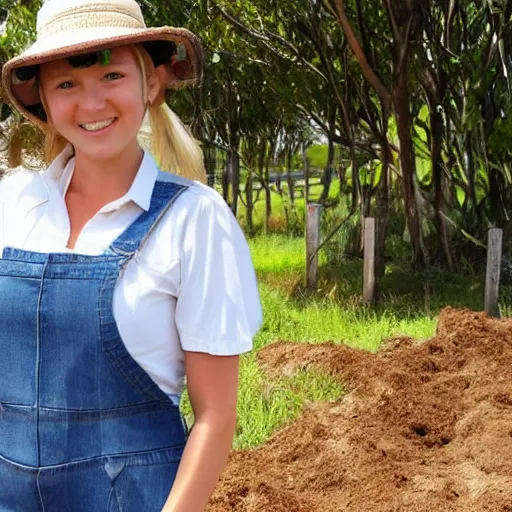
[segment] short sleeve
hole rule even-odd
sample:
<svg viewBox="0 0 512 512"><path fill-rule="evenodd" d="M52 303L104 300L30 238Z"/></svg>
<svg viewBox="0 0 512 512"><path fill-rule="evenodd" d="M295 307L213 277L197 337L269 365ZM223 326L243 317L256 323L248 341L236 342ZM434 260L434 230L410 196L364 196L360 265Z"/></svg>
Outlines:
<svg viewBox="0 0 512 512"><path fill-rule="evenodd" d="M248 246L243 233L231 211L222 198L214 190L210 190L196 198L198 202L193 215L189 218L182 238L183 242L180 259L181 281L177 299L175 317L182 347L186 351L203 352L215 355L231 355L240 354L251 350L253 338L261 324L262 314L256 278Z"/></svg>

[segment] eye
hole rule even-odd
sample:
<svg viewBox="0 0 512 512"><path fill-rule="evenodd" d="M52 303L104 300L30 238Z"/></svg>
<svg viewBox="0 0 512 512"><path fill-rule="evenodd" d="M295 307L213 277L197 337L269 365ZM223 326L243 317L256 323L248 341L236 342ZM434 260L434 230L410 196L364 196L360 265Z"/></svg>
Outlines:
<svg viewBox="0 0 512 512"><path fill-rule="evenodd" d="M105 78L109 81L117 80L123 77L124 76L119 73L115 72L112 72L105 75Z"/></svg>
<svg viewBox="0 0 512 512"><path fill-rule="evenodd" d="M71 82L67 81L58 85L57 89L69 89L74 86L73 85Z"/></svg>

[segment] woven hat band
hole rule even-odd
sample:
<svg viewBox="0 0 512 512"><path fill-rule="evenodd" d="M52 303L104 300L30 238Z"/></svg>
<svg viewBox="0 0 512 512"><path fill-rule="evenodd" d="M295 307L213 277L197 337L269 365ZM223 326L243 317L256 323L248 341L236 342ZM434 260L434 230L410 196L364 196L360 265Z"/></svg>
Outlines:
<svg viewBox="0 0 512 512"><path fill-rule="evenodd" d="M111 7L104 5L85 5L70 9L50 19L39 27L37 31L39 38L46 38L74 30L86 28L102 28L113 27L137 29L142 29L146 27L144 20L135 12L115 6Z"/></svg>

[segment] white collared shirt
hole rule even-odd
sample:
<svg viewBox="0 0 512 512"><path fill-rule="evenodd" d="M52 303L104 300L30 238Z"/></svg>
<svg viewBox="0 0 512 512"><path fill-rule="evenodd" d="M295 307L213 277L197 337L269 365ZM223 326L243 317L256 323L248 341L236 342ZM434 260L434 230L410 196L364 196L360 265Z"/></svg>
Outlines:
<svg viewBox="0 0 512 512"><path fill-rule="evenodd" d="M248 247L242 232L226 203L214 190L197 182L188 182L190 186L163 217L136 257L132 259L119 279L114 294L113 312L122 339L131 355L166 394L175 397L180 396L184 385L184 351L206 352L215 355L232 355L244 353L252 348L252 339L260 325L262 316L255 276ZM74 158L70 158L70 148L66 148L44 173L21 171L0 180L0 250L7 246L37 252L70 252L99 256L149 205L155 181L168 181L169 174L159 171L151 155L146 152L137 174L128 192L122 197L104 206L83 228L72 251L66 247L70 234L70 223L65 201L65 195L74 171Z"/></svg>

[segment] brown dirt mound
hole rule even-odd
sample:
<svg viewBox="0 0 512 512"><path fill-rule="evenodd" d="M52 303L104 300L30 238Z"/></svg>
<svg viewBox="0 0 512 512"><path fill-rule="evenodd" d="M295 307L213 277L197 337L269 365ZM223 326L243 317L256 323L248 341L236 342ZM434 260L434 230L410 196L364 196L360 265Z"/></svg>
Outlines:
<svg viewBox="0 0 512 512"><path fill-rule="evenodd" d="M386 340L378 353L371 353L332 343L315 344L279 342L266 347L259 352L260 362L270 375L277 376L302 368L315 368L327 371L349 391L336 403L310 405L295 422L278 432L263 446L254 450L233 452L226 470L208 508L208 512L243 511L302 512L309 511L402 512L512 512L512 320L493 320L484 314L447 308L440 315L436 336L422 344L405 337Z"/></svg>

